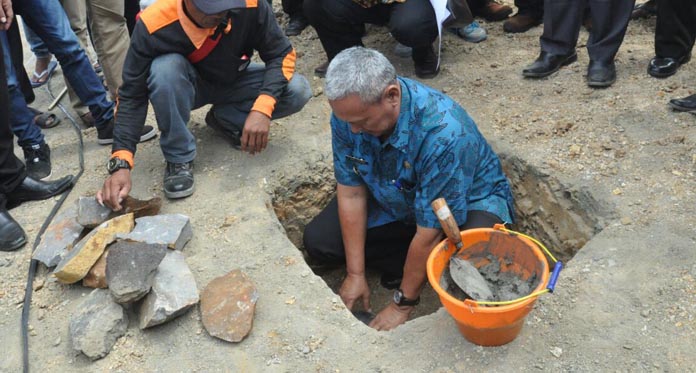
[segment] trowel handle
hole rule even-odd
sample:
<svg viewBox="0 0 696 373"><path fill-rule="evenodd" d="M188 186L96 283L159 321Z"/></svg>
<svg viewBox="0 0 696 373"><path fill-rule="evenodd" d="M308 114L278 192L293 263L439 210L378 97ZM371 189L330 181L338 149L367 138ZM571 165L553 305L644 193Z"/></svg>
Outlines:
<svg viewBox="0 0 696 373"><path fill-rule="evenodd" d="M460 249L462 245L460 233L458 225L449 208L444 198L438 198L431 203L431 206L441 225L446 235L457 248Z"/></svg>

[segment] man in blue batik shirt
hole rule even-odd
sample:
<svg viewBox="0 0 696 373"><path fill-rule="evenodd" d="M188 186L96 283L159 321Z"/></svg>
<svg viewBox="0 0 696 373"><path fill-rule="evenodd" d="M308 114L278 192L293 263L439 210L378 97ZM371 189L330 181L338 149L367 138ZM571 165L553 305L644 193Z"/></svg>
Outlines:
<svg viewBox="0 0 696 373"><path fill-rule="evenodd" d="M347 275L339 291L342 301L352 310L357 300L361 300L365 309L370 310L369 299L370 291L365 278L366 265L382 271L382 286L396 289L393 302L375 317L370 326L379 330L389 330L405 322L418 302L426 277L426 261L431 250L443 237L439 222L429 204L434 200L444 196L461 229L492 227L495 223L513 222L512 198L508 181L502 171L499 160L464 109L447 96L415 81L396 76L395 69L382 54L359 46L342 51L332 61L327 71L325 92L333 111L331 121L335 176L337 181L337 197L305 228L304 245L313 260L325 263L346 263Z"/></svg>

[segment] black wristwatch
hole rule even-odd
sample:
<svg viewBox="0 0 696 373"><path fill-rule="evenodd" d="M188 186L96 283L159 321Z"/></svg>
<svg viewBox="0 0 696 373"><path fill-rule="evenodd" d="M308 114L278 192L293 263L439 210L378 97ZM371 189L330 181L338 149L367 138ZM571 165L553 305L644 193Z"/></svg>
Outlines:
<svg viewBox="0 0 696 373"><path fill-rule="evenodd" d="M420 296L414 300L408 299L404 296L403 292L401 289L397 289L394 293L393 298L394 303L398 306L415 306L419 304L420 300Z"/></svg>
<svg viewBox="0 0 696 373"><path fill-rule="evenodd" d="M125 168L130 170L131 169L130 165L127 161L117 157L114 157L109 160L107 164L107 169L110 175L111 174L112 174L120 169L121 169Z"/></svg>

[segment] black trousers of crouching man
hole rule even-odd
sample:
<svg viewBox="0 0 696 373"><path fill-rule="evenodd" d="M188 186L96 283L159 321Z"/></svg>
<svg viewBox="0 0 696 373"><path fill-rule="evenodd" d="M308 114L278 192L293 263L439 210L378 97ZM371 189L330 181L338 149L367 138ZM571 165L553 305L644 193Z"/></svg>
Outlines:
<svg viewBox="0 0 696 373"><path fill-rule="evenodd" d="M343 50L355 46L362 46L362 37L365 32L365 23L387 25L394 38L400 43L413 48L413 58L417 59L431 48L432 44L438 36L437 25L433 8L428 0L409 0L402 3L379 4L369 8L364 8L352 0L304 0L304 12L310 23L316 30L329 61Z"/></svg>
<svg viewBox="0 0 696 373"><path fill-rule="evenodd" d="M403 276L403 269L410 244L416 232L416 226L397 222L387 224L368 229L366 233L365 252L365 258L366 266L377 270L387 275L399 278ZM303 239L305 248L312 259L318 263L339 265L345 263L345 253L338 213L337 197L334 197L323 211L319 214L306 226ZM501 219L490 212L478 210L469 210L466 222L460 226L460 230L479 228L491 228L496 224L504 223Z"/></svg>
<svg viewBox="0 0 696 373"><path fill-rule="evenodd" d="M655 53L657 57L666 58L681 58L691 53L696 37L696 1L692 0L668 0L664 1L658 1L658 10L655 34Z"/></svg>

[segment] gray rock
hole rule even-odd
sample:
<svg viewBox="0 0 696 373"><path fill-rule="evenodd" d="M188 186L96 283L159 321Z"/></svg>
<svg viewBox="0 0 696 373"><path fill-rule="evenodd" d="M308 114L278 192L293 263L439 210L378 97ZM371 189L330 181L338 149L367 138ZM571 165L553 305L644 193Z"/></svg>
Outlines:
<svg viewBox="0 0 696 373"><path fill-rule="evenodd" d="M192 230L189 217L181 214L169 214L165 215L147 216L136 219L136 226L131 233L118 236L120 238L132 241L154 244L166 244L170 249L181 250L192 237Z"/></svg>
<svg viewBox="0 0 696 373"><path fill-rule="evenodd" d="M109 253L106 260L106 277L108 286L116 302L121 304L133 302L145 296L150 289L155 275L156 270L168 250L165 245L125 241L121 240L109 247Z"/></svg>
<svg viewBox="0 0 696 373"><path fill-rule="evenodd" d="M77 222L77 205L71 205L59 213L54 219L45 232L39 245L33 254L32 258L41 262L48 267L53 267L58 264L68 248L75 244L85 228Z"/></svg>
<svg viewBox="0 0 696 373"><path fill-rule="evenodd" d="M87 296L79 307L78 312L71 317L69 327L70 338L74 349L83 353L93 360L100 359L108 354L118 338L125 334L128 324L128 318L122 307L113 300L108 290L96 289Z"/></svg>
<svg viewBox="0 0 696 373"><path fill-rule="evenodd" d="M89 228L93 228L108 220L112 216L112 211L110 208L100 205L97 201L95 197L84 197L80 196L77 202L77 222L83 226Z"/></svg>
<svg viewBox="0 0 696 373"><path fill-rule="evenodd" d="M152 286L152 289L141 304L139 316L141 329L148 328L168 321L180 315L199 301L199 294L195 280L181 252L168 250L167 254L158 267Z"/></svg>

